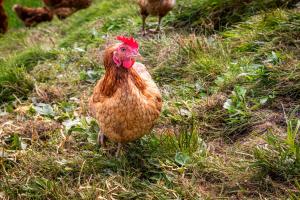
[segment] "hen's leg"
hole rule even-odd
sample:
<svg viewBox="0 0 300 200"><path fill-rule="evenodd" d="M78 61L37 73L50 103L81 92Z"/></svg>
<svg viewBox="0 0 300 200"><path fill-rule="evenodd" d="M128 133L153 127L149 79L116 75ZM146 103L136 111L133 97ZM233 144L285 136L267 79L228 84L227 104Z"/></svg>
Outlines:
<svg viewBox="0 0 300 200"><path fill-rule="evenodd" d="M31 17L24 20L24 23L26 27L30 27L35 25L36 24L36 20L35 16L31 16Z"/></svg>
<svg viewBox="0 0 300 200"><path fill-rule="evenodd" d="M106 146L106 141L107 139L105 135L100 131L99 130L97 141L100 146L105 148Z"/></svg>
<svg viewBox="0 0 300 200"><path fill-rule="evenodd" d="M146 34L145 25L146 27L146 20L147 16L146 15L142 15L142 35L145 36Z"/></svg>
<svg viewBox="0 0 300 200"><path fill-rule="evenodd" d="M156 31L159 32L160 32L160 29L162 18L163 17L159 16L158 25Z"/></svg>
<svg viewBox="0 0 300 200"><path fill-rule="evenodd" d="M118 157L119 157L120 152L122 145L119 141L117 149L115 156Z"/></svg>

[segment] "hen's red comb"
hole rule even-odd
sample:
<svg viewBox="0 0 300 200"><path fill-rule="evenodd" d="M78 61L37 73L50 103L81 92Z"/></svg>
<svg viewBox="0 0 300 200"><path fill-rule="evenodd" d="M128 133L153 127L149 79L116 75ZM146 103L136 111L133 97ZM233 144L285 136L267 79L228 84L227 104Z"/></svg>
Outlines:
<svg viewBox="0 0 300 200"><path fill-rule="evenodd" d="M135 49L138 49L139 47L138 43L137 43L133 37L128 38L123 36L117 36L117 37L116 39L131 47Z"/></svg>

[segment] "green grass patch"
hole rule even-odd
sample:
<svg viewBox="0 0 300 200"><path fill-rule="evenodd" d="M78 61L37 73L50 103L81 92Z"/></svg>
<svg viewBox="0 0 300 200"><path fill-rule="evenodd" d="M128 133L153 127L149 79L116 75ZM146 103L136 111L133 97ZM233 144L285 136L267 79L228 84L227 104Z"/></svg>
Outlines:
<svg viewBox="0 0 300 200"><path fill-rule="evenodd" d="M171 24L178 28L181 27L191 28L197 31L204 33L212 33L216 30L224 30L228 26L232 25L258 13L263 11L267 11L274 8L280 8L291 7L298 2L295 0L282 1L278 0L269 0L265 1L255 0L246 1L236 0L228 0L224 1L220 0L203 0L201 1L193 0L188 2L183 1L178 3L178 9L176 9L172 18Z"/></svg>
<svg viewBox="0 0 300 200"><path fill-rule="evenodd" d="M48 52L43 50L39 48L30 48L14 56L4 59L6 60L1 60L0 65L0 73L1 71L0 79L1 95L0 93L1 102L9 101L15 99L15 97L25 97L30 92L33 87L33 83L28 72L28 71L32 70L34 66L41 62L48 60L57 58L56 52Z"/></svg>
<svg viewBox="0 0 300 200"><path fill-rule="evenodd" d="M92 46L98 45L104 42L107 34L109 33L116 32L121 29L123 30L128 30L134 25L132 17L137 15L129 10L133 9L130 3L118 2L99 1L100 2L93 6L89 10L89 12L81 11L75 14L76 17L71 18L68 22L68 25L64 29L68 34L60 43L60 47L71 47L75 45L81 46L84 45L84 47L88 45L95 44Z"/></svg>
<svg viewBox="0 0 300 200"><path fill-rule="evenodd" d="M7 66L4 62L0 62L0 101L1 103L13 100L17 97L26 97L26 96L33 88L33 82L32 80L23 68L19 67L15 67L11 68Z"/></svg>
<svg viewBox="0 0 300 200"><path fill-rule="evenodd" d="M297 181L300 175L300 169L299 171L300 163L300 148L299 137L300 120L296 118L292 119L287 119L287 128L286 132L283 137L278 136L271 133L265 138L267 145L264 147L259 147L255 149L254 155L256 160L252 167L258 168L263 176L269 175L272 179L280 181L287 181L293 183L293 181Z"/></svg>
<svg viewBox="0 0 300 200"><path fill-rule="evenodd" d="M8 67L23 67L27 70L29 71L33 69L33 67L37 65L39 63L48 60L52 60L57 58L57 53L54 51L46 51L38 47L32 47L34 48L27 49L18 54L11 58L7 60Z"/></svg>

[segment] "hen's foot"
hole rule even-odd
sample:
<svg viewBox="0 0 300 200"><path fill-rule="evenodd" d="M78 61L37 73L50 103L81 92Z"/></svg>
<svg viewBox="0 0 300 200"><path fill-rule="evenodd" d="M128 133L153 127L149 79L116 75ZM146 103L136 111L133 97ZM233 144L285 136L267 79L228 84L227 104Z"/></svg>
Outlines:
<svg viewBox="0 0 300 200"><path fill-rule="evenodd" d="M147 36L148 32L146 29L142 29L139 33L139 35L143 36Z"/></svg>
<svg viewBox="0 0 300 200"><path fill-rule="evenodd" d="M117 149L115 156L118 157L119 157L122 146L122 145L119 141Z"/></svg>
<svg viewBox="0 0 300 200"><path fill-rule="evenodd" d="M146 36L147 35L147 31L142 31L142 36Z"/></svg>
<svg viewBox="0 0 300 200"><path fill-rule="evenodd" d="M148 29L149 33L154 34L156 34L160 32L160 30L156 29L149 29L149 31Z"/></svg>
<svg viewBox="0 0 300 200"><path fill-rule="evenodd" d="M105 135L100 131L99 131L97 140L98 144L99 145L104 148L106 147L106 141L107 139Z"/></svg>

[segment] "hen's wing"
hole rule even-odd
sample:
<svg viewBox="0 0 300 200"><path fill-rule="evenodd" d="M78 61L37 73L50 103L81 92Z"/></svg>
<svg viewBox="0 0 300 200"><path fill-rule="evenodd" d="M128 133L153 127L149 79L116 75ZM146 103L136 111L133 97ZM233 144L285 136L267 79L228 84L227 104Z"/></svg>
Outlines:
<svg viewBox="0 0 300 200"><path fill-rule="evenodd" d="M154 98L155 98L156 109L161 110L162 104L162 99L160 91L156 84L152 78L146 67L143 64L136 62L133 66L134 69L140 76L145 82L147 86L146 88L147 94L148 94Z"/></svg>
<svg viewBox="0 0 300 200"><path fill-rule="evenodd" d="M97 111L97 103L102 101L104 97L103 96L102 94L101 96L100 90L101 89L99 89L102 83L103 79L103 78L99 80L94 88L93 93L89 100L89 111L92 117L96 117Z"/></svg>
<svg viewBox="0 0 300 200"><path fill-rule="evenodd" d="M143 64L136 62L133 66L134 70L140 75L142 79L149 81L153 81L151 76L147 69Z"/></svg>

